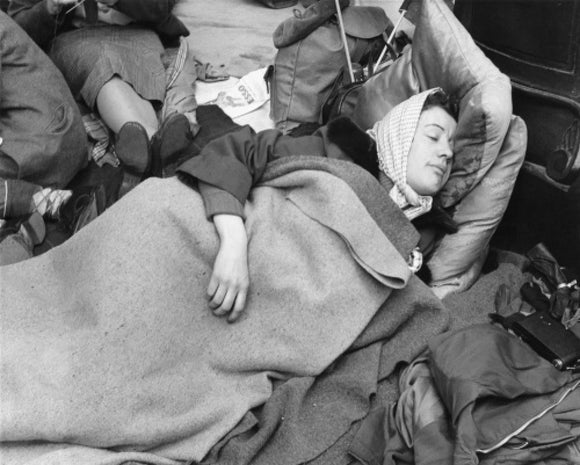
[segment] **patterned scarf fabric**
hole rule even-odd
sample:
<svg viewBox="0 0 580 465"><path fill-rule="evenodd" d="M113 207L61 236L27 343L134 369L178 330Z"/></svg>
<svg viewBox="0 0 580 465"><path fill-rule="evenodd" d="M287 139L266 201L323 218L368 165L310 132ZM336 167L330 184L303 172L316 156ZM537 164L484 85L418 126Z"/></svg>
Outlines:
<svg viewBox="0 0 580 465"><path fill-rule="evenodd" d="M382 120L378 121L367 133L376 141L380 169L379 182L386 176L395 184L390 191L390 196L403 211L409 219L413 219L429 211L432 205L432 197L418 195L407 183L407 161L422 109L428 96L441 89L434 88L415 95L394 107Z"/></svg>

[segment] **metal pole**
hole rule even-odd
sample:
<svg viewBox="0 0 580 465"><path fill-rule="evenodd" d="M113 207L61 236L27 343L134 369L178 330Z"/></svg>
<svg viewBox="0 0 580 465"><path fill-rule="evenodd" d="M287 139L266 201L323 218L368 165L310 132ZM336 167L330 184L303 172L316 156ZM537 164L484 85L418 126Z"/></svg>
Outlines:
<svg viewBox="0 0 580 465"><path fill-rule="evenodd" d="M343 21L339 0L335 0L335 2L337 13L336 12L339 23L339 26L347 63L350 81L353 84L355 80L352 66L350 54L348 49L348 45L345 31Z"/></svg>
<svg viewBox="0 0 580 465"><path fill-rule="evenodd" d="M406 14L406 10L401 10L401 14L396 23L387 41L387 45L383 49L374 67L373 72L374 74L380 66L382 59L383 61L384 56L388 49L388 47L393 42L394 36Z"/></svg>

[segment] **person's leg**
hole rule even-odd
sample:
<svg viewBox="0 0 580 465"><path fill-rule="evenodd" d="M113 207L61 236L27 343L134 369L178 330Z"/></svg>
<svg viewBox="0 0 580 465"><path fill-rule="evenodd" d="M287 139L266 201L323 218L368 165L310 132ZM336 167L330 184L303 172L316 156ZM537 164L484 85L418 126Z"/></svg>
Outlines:
<svg viewBox="0 0 580 465"><path fill-rule="evenodd" d="M156 112L151 102L143 98L134 90L132 86L117 76L115 76L105 83L97 94L96 105L100 115L107 126L117 135L125 123L130 122L136 122L142 125L150 139L155 133L159 126Z"/></svg>

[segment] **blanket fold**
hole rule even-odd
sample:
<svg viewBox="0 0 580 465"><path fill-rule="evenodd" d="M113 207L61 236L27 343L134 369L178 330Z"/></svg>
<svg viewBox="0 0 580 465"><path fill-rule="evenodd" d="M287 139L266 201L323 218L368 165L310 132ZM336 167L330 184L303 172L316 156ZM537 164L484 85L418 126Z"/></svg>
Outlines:
<svg viewBox="0 0 580 465"><path fill-rule="evenodd" d="M274 177L255 190L247 206L251 289L244 318L232 325L212 315L207 306L205 291L219 242L212 224L205 219L201 197L174 178L144 182L62 246L31 260L0 269L0 362L0 440L7 442L45 441L83 446L67 453L56 451L34 462L42 465L61 453L58 463L126 463L135 452L146 452L163 464L173 460L202 460L211 448L240 422L249 411L265 404L272 395L274 381L317 377L350 347L391 293L393 286L402 287L411 278L400 251L406 248L405 240L390 242L366 205L363 209L343 180L317 169ZM83 447L116 450L105 459L98 454L83 454ZM313 204L299 189L312 189ZM368 232L369 227L374 244L364 242ZM323 199L332 191L334 196L330 205ZM394 260L391 267L380 260Z"/></svg>

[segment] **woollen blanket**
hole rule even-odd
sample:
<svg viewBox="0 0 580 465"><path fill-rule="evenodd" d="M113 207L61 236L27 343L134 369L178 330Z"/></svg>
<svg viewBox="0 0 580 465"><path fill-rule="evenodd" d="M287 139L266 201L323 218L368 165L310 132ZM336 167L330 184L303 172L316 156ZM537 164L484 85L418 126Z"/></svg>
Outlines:
<svg viewBox="0 0 580 465"><path fill-rule="evenodd" d="M244 316L234 325L212 315L207 305L206 288L219 242L212 222L206 221L201 196L175 178L147 180L66 243L35 259L0 268L0 430L3 463L63 464L92 464L137 462L162 464L200 459L253 408L269 400L273 380L318 376L355 341L393 289L403 288L411 276L402 253L416 238L403 223L401 240L391 241L385 231L403 222L394 209L391 224L377 223L371 208L361 202L361 191L319 166L333 163L315 160L308 169L280 169L252 192L246 206L251 287ZM39 443L50 443L51 453L34 457L32 450ZM357 173L354 164L344 170ZM102 449L115 450L113 457Z"/></svg>

